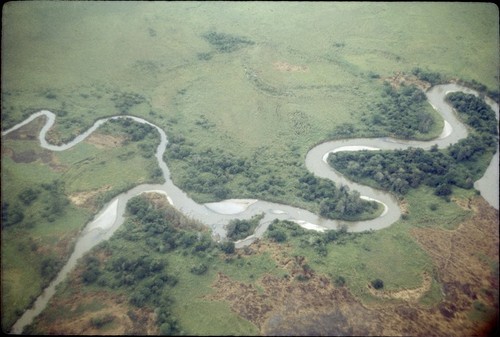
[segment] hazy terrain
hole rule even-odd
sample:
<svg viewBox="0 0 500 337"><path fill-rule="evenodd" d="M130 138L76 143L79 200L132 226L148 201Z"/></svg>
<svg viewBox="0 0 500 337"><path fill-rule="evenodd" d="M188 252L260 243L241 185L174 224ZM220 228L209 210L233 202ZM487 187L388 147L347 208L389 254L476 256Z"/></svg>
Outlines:
<svg viewBox="0 0 500 337"><path fill-rule="evenodd" d="M319 199L304 197L305 155L315 145L330 139L396 136L389 119L373 124L376 107L385 102L389 83L398 88L401 80L424 87L432 85L415 77L415 69L440 76L443 82L456 81L482 88L482 92L498 96L498 7L487 3L440 3L164 2L9 2L2 9L2 132L43 108L58 116L48 138L55 144L66 143L92 125L98 118L123 114L141 117L164 129L170 141L165 156L174 183L199 203L235 198L252 198L296 206L318 213L322 210ZM498 211L487 204L475 190L456 187L448 198L439 197L425 185L398 196L403 217L389 228L369 233L335 233L335 237L303 230L285 222L277 222L266 238L234 253L211 239L207 227L183 217L156 194L139 200L120 232L88 254L60 287L54 299L29 328L29 333L117 334L223 334L458 335L483 334L498 316ZM39 119L2 138L2 329L7 332L68 259L81 229L112 197L138 184L163 182L153 155L159 140L157 133L126 123L107 123L79 145L65 152L52 152L38 147L38 133L44 122ZM429 127L415 132L408 138L427 140L440 135L444 120L425 101L414 111L428 115ZM143 208L167 220L153 219L160 231L138 215ZM470 165L484 170L492 156L489 151ZM125 277L138 271L141 262L159 273L146 272L132 280ZM359 219L380 214L380 209L354 215ZM375 279L384 280L381 292L372 287ZM177 239L167 244L166 233ZM331 189L331 182L324 181L324 189Z"/></svg>

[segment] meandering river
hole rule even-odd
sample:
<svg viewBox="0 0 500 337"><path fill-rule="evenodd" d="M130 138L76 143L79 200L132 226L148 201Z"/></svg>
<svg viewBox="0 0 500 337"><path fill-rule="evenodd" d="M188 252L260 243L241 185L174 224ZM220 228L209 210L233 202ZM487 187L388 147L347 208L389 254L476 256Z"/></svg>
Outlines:
<svg viewBox="0 0 500 337"><path fill-rule="evenodd" d="M215 203L199 204L194 201L183 191L173 184L168 167L163 159L168 140L164 131L157 126L141 118L130 116L116 116L99 120L89 129L67 144L56 146L47 143L46 134L55 122L55 116L51 111L43 110L32 115L27 119L2 133L2 137L40 117L45 116L46 122L39 134L40 147L53 151L64 151L78 144L91 134L100 126L110 119L127 118L139 123L151 125L159 132L161 139L155 154L159 166L165 179L165 184L143 184L117 196L107 203L99 213L85 227L77 241L74 251L58 275L36 300L32 308L26 311L14 325L11 332L18 335L43 310L54 293L57 285L61 283L76 264L77 260L97 244L111 237L124 221L125 206L129 199L139 194L147 192L157 192L165 194L172 205L184 214L211 227L215 238L222 239L226 236L225 225L233 218L248 219L255 215L264 213L264 218L252 236L234 243L237 248L247 246L263 235L273 219L286 219L294 221L306 229L315 230L336 229L340 225L339 221L325 219L306 210L286 205L251 199L233 199ZM399 206L395 198L389 193L351 182L335 171L328 165L326 158L330 152L359 150L364 149L373 150L384 149L388 150L403 149L410 147L419 147L427 149L436 144L439 148L444 148L467 136L467 129L457 118L453 110L444 100L447 93L457 91L479 95L474 90L455 84L438 85L426 92L427 99L445 120L445 126L440 137L431 141L405 141L389 138L371 138L350 139L323 143L313 148L307 153L305 161L307 169L316 175L346 185L351 189L358 190L363 198L380 202L384 207L384 213L376 219L349 223L349 231L378 230L389 226L400 218L401 214ZM498 149L484 176L474 184L475 188L481 191L481 195L495 208L499 208L498 181ZM496 113L498 119L498 104L487 98L488 103Z"/></svg>

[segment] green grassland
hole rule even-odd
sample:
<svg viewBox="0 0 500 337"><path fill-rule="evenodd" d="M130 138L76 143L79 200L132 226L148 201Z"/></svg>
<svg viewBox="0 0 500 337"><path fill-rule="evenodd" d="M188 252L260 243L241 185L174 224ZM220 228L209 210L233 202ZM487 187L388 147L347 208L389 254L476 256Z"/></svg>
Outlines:
<svg viewBox="0 0 500 337"><path fill-rule="evenodd" d="M368 304L381 299L375 299L369 292L367 286L371 280L380 279L384 281L384 289L388 290L409 289L421 286L423 271L435 275L434 267L430 258L413 239L410 234L410 229L417 227L428 227L448 229L454 229L471 214L454 204L433 195L430 188L422 187L411 191L406 197L409 205L408 216L385 229L360 235L353 235L340 243L336 242L327 245L326 249L327 253L320 254L316 244L316 238L322 235L313 232L298 236L288 235L289 241L295 245L294 254L306 256L312 269L320 273L329 275L334 282L340 275L344 278L346 286L359 298ZM429 305L436 304L442 297L439 284L434 278L431 289L420 301L422 305ZM469 191L463 191L462 197L466 196Z"/></svg>
<svg viewBox="0 0 500 337"><path fill-rule="evenodd" d="M116 148L100 149L86 142L81 143L74 148L54 155L54 159L62 168L57 170L41 159L47 151L40 148L37 141L7 139L2 141L2 147L12 150L15 154L30 153L32 162L17 162L4 154L2 157L2 324L4 328L14 322L19 312L23 311L40 293L57 272L72 251L75 237L101 206L113 196L140 183L162 181L152 175L157 165L153 156L153 148L146 151L140 150L160 141L158 136L151 134L141 141L128 143ZM106 190L96 195L96 200L86 207L78 207L67 201L67 197L79 192L89 192L107 186ZM61 203L62 211L56 215L53 210L54 197L42 184L52 185L55 180L63 183ZM21 221L11 225L4 221L4 204L8 204L7 217L18 209L24 216ZM20 197L22 192L32 188L37 193L34 202L25 204ZM102 130L113 129L114 134L120 134L120 128L110 126Z"/></svg>
<svg viewBox="0 0 500 337"><path fill-rule="evenodd" d="M373 104L381 100L384 79L400 72L408 74L416 67L439 73L446 77L479 82L492 91L498 88L498 8L492 3L342 3L176 2L172 3L126 2L10 2L3 6L2 59L2 131L41 109L48 109L57 114L56 126L48 135L55 142L65 142L89 127L99 118L117 114L130 114L142 117L162 127L171 138L183 136L193 158L206 156L210 149L235 160L241 159L250 164L247 175L237 173L225 185L227 197L260 198L299 206L317 211L320 206L297 197L297 180L306 173L304 159L308 149L325 140L346 137L367 137L383 135L381 129L369 124ZM313 269L333 276L342 275L353 293L366 301L375 300L367 294L366 283L376 277L383 279L387 289L419 286L421 271L433 271L430 261L407 234L409 226L440 226L453 229L467 214L423 188L407 194L410 209L425 210L410 213L409 217L382 231L363 236L342 246L335 246L324 259L305 246L297 245L297 254L308 256ZM113 188L100 198L101 203L131 186L148 181L156 181L154 158L143 155L158 139L155 133L142 140L102 150L85 142L56 156L68 169L57 173L41 162L17 163L2 153L2 202L18 203L18 195L26 188L58 179L64 182L66 194L95 190L109 184ZM40 290L43 281L39 271L43 256L36 256L28 247L30 237L41 246L80 230L93 212L68 205L63 215L51 222L39 216L44 204L37 200L26 208L24 223L2 229L2 326L5 330ZM193 334L255 334L257 329L231 314L227 307L216 303L201 304L197 298L186 298L175 303L180 325ZM221 263L201 277L182 270L188 258L173 254L169 259L171 268L177 268L181 282L174 288L175 296L182 299L186 293L204 292L211 284L216 268L248 282L271 269L269 259L262 257L243 272ZM166 154L174 182L181 186L193 178L189 161ZM2 147L37 151L36 141L2 140ZM205 37L212 31L234 37L226 46L215 44ZM438 135L442 122L433 111L435 123L427 134L418 135L422 140ZM213 194L187 190L194 199L203 203L216 199ZM225 323L205 325L213 313L230 317ZM102 128L105 134L124 135L125 130L113 125ZM433 282L433 289L424 301L434 303L439 297L439 287ZM200 320L188 320L193 308L202 308ZM298 67L298 71L280 71L279 62ZM394 269L386 270L387 260L399 256ZM352 126L352 132L345 133L346 125ZM457 195L471 192L456 190ZM34 225L25 224L31 218Z"/></svg>
<svg viewBox="0 0 500 337"><path fill-rule="evenodd" d="M23 311L40 293L68 257L72 249L72 239L90 218L90 212L70 206L66 207L63 213L49 220L47 216L41 216L48 205L44 199L49 197L45 191L30 206L25 206L16 198L22 190L29 187L38 186L42 183L49 183L58 176L44 164L26 164L13 162L10 158L2 157L2 208L6 201L10 207L24 210L24 218L21 222L8 227L4 227L6 222L2 221L2 312L2 328L12 324L19 312ZM43 269L43 264L55 266L48 269ZM56 250L56 245L63 239L62 246Z"/></svg>
<svg viewBox="0 0 500 337"><path fill-rule="evenodd" d="M134 217L133 221L127 221L110 240L94 248L87 256L96 257L102 254L107 255L109 260L98 265L98 278L90 282L82 282L82 276L90 265L83 259L79 262L78 271L68 279L78 283L65 282L57 295L61 298L73 296L76 290L84 292L90 296L96 292L110 292L114 294L123 294L130 301L132 292L136 292L144 283L152 279L157 279L162 273L176 279L174 286L165 286L155 297L168 297L171 301L168 310L178 323L183 333L189 335L255 335L259 332L254 325L234 313L225 302L207 299L213 292L212 286L218 273L222 273L235 280L255 286L255 281L268 274L283 277L287 271L277 267L275 261L267 254L254 254L249 256L223 253L213 241L205 248L201 249L197 246L206 231L195 231L183 228L177 230L165 229L165 233L175 237L175 233L187 233L183 236L179 235L175 240L180 245L172 250L158 249L165 236L147 230L148 223ZM160 261L165 265L163 271L148 275L144 278L135 278L131 285L120 284L116 275L112 270L113 260L122 259L132 260L139 256L145 256L149 259ZM81 307L81 311L61 310L61 307L54 306L45 311L42 320L70 319L81 313L100 309ZM155 308L154 299L147 299L144 304L136 305L130 304L131 308ZM193 266L206 265L207 269L199 273L193 272ZM166 221L163 228L179 227L171 222ZM183 239L194 233L194 239L188 243ZM39 331L35 320L33 331ZM179 213L167 206L168 212ZM183 219L183 224L190 224L190 220ZM184 215L176 215L182 219Z"/></svg>

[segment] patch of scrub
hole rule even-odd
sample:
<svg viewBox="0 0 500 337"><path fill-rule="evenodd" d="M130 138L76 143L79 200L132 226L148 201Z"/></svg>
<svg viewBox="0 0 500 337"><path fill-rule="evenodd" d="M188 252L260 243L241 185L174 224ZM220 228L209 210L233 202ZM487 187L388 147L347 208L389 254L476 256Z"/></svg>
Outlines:
<svg viewBox="0 0 500 337"><path fill-rule="evenodd" d="M86 140L87 143L91 144L100 149L109 148L113 148L121 146L124 143L125 139L124 137L121 137L110 135L96 133L92 133Z"/></svg>
<svg viewBox="0 0 500 337"><path fill-rule="evenodd" d="M92 203L93 199L99 194L111 190L112 186L110 185L106 185L99 189L90 191L77 192L73 193L70 195L68 197L72 203L78 206L90 207L90 203Z"/></svg>
<svg viewBox="0 0 500 337"><path fill-rule="evenodd" d="M170 205L174 206L173 202L169 195L165 191L161 190L147 190L149 191L142 192L138 194L149 193L157 193L165 196Z"/></svg>

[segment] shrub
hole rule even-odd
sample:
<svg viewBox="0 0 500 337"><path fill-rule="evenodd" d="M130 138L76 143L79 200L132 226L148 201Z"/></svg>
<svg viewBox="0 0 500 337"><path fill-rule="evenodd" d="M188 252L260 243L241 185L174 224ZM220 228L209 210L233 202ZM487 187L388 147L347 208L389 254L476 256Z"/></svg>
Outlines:
<svg viewBox="0 0 500 337"><path fill-rule="evenodd" d="M26 205L30 205L34 200L36 200L40 192L39 190L31 188L26 188L18 195L19 199Z"/></svg>
<svg viewBox="0 0 500 337"><path fill-rule="evenodd" d="M281 229L277 229L270 231L268 235L271 239L277 242L283 242L287 240L287 236L285 232Z"/></svg>
<svg viewBox="0 0 500 337"><path fill-rule="evenodd" d="M201 275L207 272L208 268L208 266L203 263L200 264L195 266L194 266L190 269L191 273L198 275Z"/></svg>
<svg viewBox="0 0 500 337"><path fill-rule="evenodd" d="M219 247L223 252L227 254L231 254L234 253L235 249L235 245L234 242L227 241L220 244Z"/></svg>
<svg viewBox="0 0 500 337"><path fill-rule="evenodd" d="M204 33L203 37L211 44L211 45L215 47L217 51L223 53L227 53L235 51L246 45L253 45L254 42L246 38L223 33L212 32Z"/></svg>
<svg viewBox="0 0 500 337"><path fill-rule="evenodd" d="M91 325L96 328L100 328L106 324L112 322L115 318L115 316L111 314L107 314L103 316L92 317L90 321Z"/></svg>
<svg viewBox="0 0 500 337"><path fill-rule="evenodd" d="M334 281L334 284L338 287L343 287L345 285L346 281L344 277L342 276L337 276Z"/></svg>
<svg viewBox="0 0 500 337"><path fill-rule="evenodd" d="M382 280L377 278L377 279L371 281L371 286L372 284L373 288L378 289L382 289L384 286L384 284Z"/></svg>

